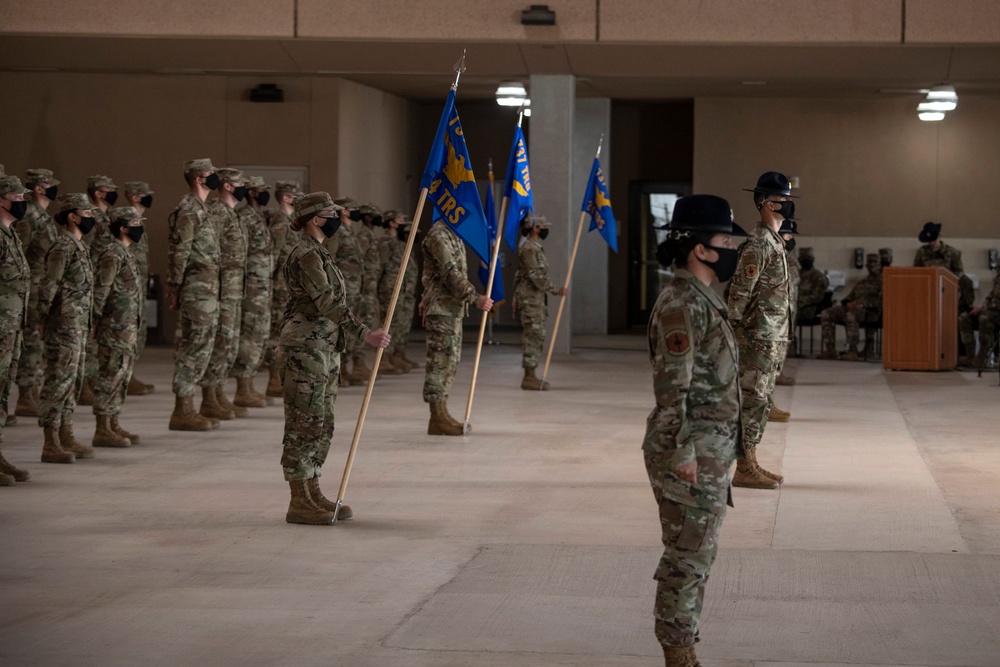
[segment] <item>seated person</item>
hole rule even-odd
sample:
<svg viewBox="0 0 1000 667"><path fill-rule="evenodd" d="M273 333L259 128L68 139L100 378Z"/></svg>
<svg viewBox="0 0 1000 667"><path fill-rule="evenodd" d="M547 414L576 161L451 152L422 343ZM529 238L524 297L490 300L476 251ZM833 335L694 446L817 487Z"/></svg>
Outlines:
<svg viewBox="0 0 1000 667"><path fill-rule="evenodd" d="M835 342L836 324L844 324L848 345L847 351L839 358L854 361L859 358L857 347L859 342L859 325L871 321L877 321L881 315L882 301L882 266L879 254L871 253L866 256L866 268L869 274L857 282L847 297L841 303L821 312L822 349L817 359L836 359Z"/></svg>
<svg viewBox="0 0 1000 667"><path fill-rule="evenodd" d="M995 336L1000 324L1000 270L997 270L991 291L987 296L982 306L972 308L967 312L960 314L958 320L960 335L965 351L965 355L959 359L959 366L982 367L990 350L995 343ZM976 345L973 331L978 328L979 334L979 353L975 355Z"/></svg>
<svg viewBox="0 0 1000 667"><path fill-rule="evenodd" d="M814 267L815 259L813 249L805 246L799 250L798 261L801 268L798 291L798 322L806 322L813 319L819 315L819 310L829 286L829 281L825 274Z"/></svg>

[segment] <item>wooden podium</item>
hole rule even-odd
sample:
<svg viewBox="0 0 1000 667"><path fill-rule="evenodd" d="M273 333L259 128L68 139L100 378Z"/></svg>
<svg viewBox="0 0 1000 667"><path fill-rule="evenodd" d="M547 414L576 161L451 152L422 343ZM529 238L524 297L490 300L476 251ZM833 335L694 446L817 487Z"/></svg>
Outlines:
<svg viewBox="0 0 1000 667"><path fill-rule="evenodd" d="M958 277L942 267L885 267L883 273L883 368L893 370L952 370L957 364Z"/></svg>

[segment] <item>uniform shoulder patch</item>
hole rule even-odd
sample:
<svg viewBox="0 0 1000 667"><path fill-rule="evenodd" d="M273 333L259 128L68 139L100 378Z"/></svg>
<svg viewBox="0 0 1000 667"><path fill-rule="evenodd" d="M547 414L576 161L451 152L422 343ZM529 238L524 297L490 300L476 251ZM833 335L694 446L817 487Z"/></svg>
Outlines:
<svg viewBox="0 0 1000 667"><path fill-rule="evenodd" d="M754 264L747 264L744 270L745 276L750 279L756 278L758 274L758 267Z"/></svg>
<svg viewBox="0 0 1000 667"><path fill-rule="evenodd" d="M678 329L670 332L666 336L666 347L669 352L674 355L682 355L690 348L690 341L686 331Z"/></svg>

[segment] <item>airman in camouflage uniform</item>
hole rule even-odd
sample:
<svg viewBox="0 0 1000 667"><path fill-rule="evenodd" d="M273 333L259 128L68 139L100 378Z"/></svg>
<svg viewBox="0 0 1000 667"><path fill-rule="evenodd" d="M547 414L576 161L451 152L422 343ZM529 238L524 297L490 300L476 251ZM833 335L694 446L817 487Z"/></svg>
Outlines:
<svg viewBox="0 0 1000 667"><path fill-rule="evenodd" d="M95 227L93 207L84 193L60 195L56 222L65 227L50 247L46 257L46 279L39 289L38 310L44 332L46 376L41 393L38 423L45 430L41 462L72 463L77 458L93 458L93 448L80 444L73 434L72 419L83 380L87 342L92 323L93 276L89 252L81 239Z"/></svg>
<svg viewBox="0 0 1000 667"><path fill-rule="evenodd" d="M364 204L358 210L361 216L361 224L355 225L352 229L358 239L361 250L363 267L358 315L362 322L372 326L379 318L378 284L381 272L381 262L379 250L379 239L382 235L383 218L378 208L371 204ZM352 378L363 377L366 381L371 371L364 358L364 346L356 346L352 353ZM384 356L382 371L386 370Z"/></svg>
<svg viewBox="0 0 1000 667"><path fill-rule="evenodd" d="M518 265L514 280L514 313L519 314L522 327L522 366L525 372L520 387L525 390L549 390L549 383L538 378L535 372L544 346L547 311L546 294L563 297L566 293L566 288L553 285L550 279L548 265L541 242L548 234L549 224L544 217L533 218L526 216L522 223L521 234L525 237L518 248Z"/></svg>
<svg viewBox="0 0 1000 667"><path fill-rule="evenodd" d="M914 267L943 267L947 269L957 277L959 294L958 303L959 314L968 312L974 306L974 287L972 281L964 272L960 251L953 247L943 243L939 236L942 227L940 223L927 222L918 236L919 240L925 244L917 250L914 260Z"/></svg>
<svg viewBox="0 0 1000 667"><path fill-rule="evenodd" d="M402 260L402 255L405 243L401 247L398 236L399 222L402 218L402 214L394 210L388 210L381 215L381 225L384 229L375 228L378 257L377 264L379 273L376 282L376 301L377 305L375 321L384 322ZM406 364L398 365L393 362L392 353L387 353L382 356L378 373L399 374L408 373L411 367Z"/></svg>
<svg viewBox="0 0 1000 667"><path fill-rule="evenodd" d="M799 252L799 264L801 268L799 281L798 298L798 321L804 321L812 319L820 315L818 310L824 299L829 286L829 281L825 274L814 267L815 257L813 248L801 248Z"/></svg>
<svg viewBox="0 0 1000 667"><path fill-rule="evenodd" d="M0 165L0 244L0 395L0 444L3 439L3 432L8 416L7 409L10 390L12 386L22 345L22 331L26 324L26 315L31 283L30 270L19 239L13 228L14 223L27 215L27 205L23 197L30 191L23 187L16 176L4 174ZM30 473L9 463L0 451L0 487L30 480Z"/></svg>
<svg viewBox="0 0 1000 667"><path fill-rule="evenodd" d="M335 504L323 496L318 481L334 432L334 407L338 390L339 362L345 339L354 338L385 348L390 337L382 330L372 331L362 323L348 307L344 282L340 272L321 242L335 234L339 226L339 208L325 191L304 195L295 201L293 231L304 231L284 267L285 280L289 293L280 335L285 411L285 424L281 462L285 479L290 485L291 499L286 516L287 522L319 525L330 524L334 519ZM343 504L339 511L339 518L350 518L352 510Z"/></svg>
<svg viewBox="0 0 1000 667"><path fill-rule="evenodd" d="M442 220L433 224L421 246L424 263L422 279L424 291L420 306L426 332L427 359L423 395L424 401L430 404L429 435L463 435L463 423L456 420L447 412L447 400L461 355L462 333L462 321L471 305L488 312L494 301L487 295L480 295L468 278L466 251L462 241Z"/></svg>
<svg viewBox="0 0 1000 667"><path fill-rule="evenodd" d="M144 291L138 267L130 248L143 236L143 218L133 206L111 209L109 231L114 240L103 249L96 262L93 309L99 360L94 386L94 413L96 417L96 428L92 444L96 446L125 447L139 443L140 437L121 428L119 418L135 360L140 322L140 306L143 302Z"/></svg>
<svg viewBox="0 0 1000 667"><path fill-rule="evenodd" d="M798 234L797 223L794 219L786 219L782 223L779 233L785 243L786 262L789 274L789 297L790 301L789 328L789 339L775 379L775 385L791 386L795 384L794 377L784 374L784 366L789 355L795 353L795 346L796 342L794 325L796 321L798 308L798 298L800 278L799 266L792 256L796 242L794 236ZM787 421L790 414L774 405L773 398L769 414L768 421ZM794 204L792 208L794 215Z"/></svg>
<svg viewBox="0 0 1000 667"><path fill-rule="evenodd" d="M847 351L839 357L844 360L858 361L859 325L871 321L876 321L881 317L882 301L882 267L878 254L871 253L866 256L866 268L869 275L858 281L843 302L825 310L821 314L822 340L822 350L817 359L836 359L835 340L835 328L838 323L844 325L847 341Z"/></svg>
<svg viewBox="0 0 1000 667"><path fill-rule="evenodd" d="M295 199L303 194L299 183L292 181L277 181L275 187L275 196L278 208L268 214L268 223L273 239L273 263L272 286L271 330L264 361L269 365L269 380L265 395L271 397L282 397L283 392L280 376L280 363L276 358L280 326L283 319L285 305L287 301L287 289L284 282L283 268L289 254L298 237L291 230L293 203Z"/></svg>
<svg viewBox="0 0 1000 667"><path fill-rule="evenodd" d="M405 352L415 312L415 295L419 274L416 255L412 253L407 262L390 329L393 340L382 360L388 357L393 366L405 373L416 367L416 363L406 357ZM386 216L390 221L390 227L383 243L383 271L379 287L379 295L383 320L395 286L395 282L402 263L411 223L402 213L395 212L392 217Z"/></svg>
<svg viewBox="0 0 1000 667"><path fill-rule="evenodd" d="M341 225L338 233L324 241L324 245L333 259L334 263L341 272L344 280L348 307L366 324L370 321L365 319L365 303L362 297L364 278L364 258L365 250L362 244L362 239L368 238L366 229L361 221L360 213L354 200L343 196L334 201L341 207L340 214ZM349 338L345 343L342 358L340 386L348 386L353 383L362 384L368 381L371 370L365 365L363 345L358 341ZM346 370L346 360L351 358L352 366L351 371Z"/></svg>
<svg viewBox="0 0 1000 667"><path fill-rule="evenodd" d="M776 171L762 174L753 190L755 203L760 215L760 222L740 249L739 262L729 288L728 306L730 321L736 334L740 352L740 385L742 397L742 413L743 443L746 453L737 463L733 485L753 488L776 489L784 478L763 468L757 462L756 449L762 438L770 411L775 378L790 332L789 276L783 239L777 233L782 221L790 215L791 190L788 178Z"/></svg>
<svg viewBox="0 0 1000 667"><path fill-rule="evenodd" d="M274 251L274 241L269 227L264 218L263 210L270 198L269 188L261 177L249 177L246 182L247 199L236 208L246 235L247 247L245 282L245 297L242 303L242 321L239 336L239 347L231 375L237 379L237 392L232 403L240 407L263 407L269 404L267 398L253 387L253 380L260 366L270 329Z"/></svg>
<svg viewBox="0 0 1000 667"><path fill-rule="evenodd" d="M96 225L93 231L84 237L83 242L90 250L92 268L96 271L97 259L114 240L109 229L110 223L109 211L118 199L117 187L109 176L101 175L88 176L87 194L94 211ZM94 404L93 384L97 373L98 363L98 351L96 338L92 335L88 338L88 343L83 386L78 404L89 406Z"/></svg>
<svg viewBox="0 0 1000 667"><path fill-rule="evenodd" d="M22 349L16 375L19 394L15 410L17 416L38 417L38 403L43 377L43 346L39 330L38 291L46 280L45 261L48 250L59 235L59 230L47 211L50 203L56 199L60 183L49 169L29 169L26 174L25 185L30 191L27 214L14 225L31 272L31 291L29 297Z"/></svg>
<svg viewBox="0 0 1000 667"><path fill-rule="evenodd" d="M139 311L140 320L136 350L136 363L145 348L147 337L147 326L145 302L149 281L149 255L148 234L144 233L138 242L132 244L129 249L135 260L141 285L142 298L140 302ZM125 183L125 206L130 206L136 209L140 216L144 216L145 212L152 206L154 193L147 182L141 181L130 181ZM144 395L155 391L155 386L151 384L142 382L133 371L127 390L127 395Z"/></svg>
<svg viewBox="0 0 1000 667"><path fill-rule="evenodd" d="M238 352L242 319L242 301L245 295L245 277L247 257L247 236L235 206L246 197L245 176L240 170L225 168L217 170L220 181L217 198L208 205L219 238L220 262L219 318L213 350L201 384L203 392L201 414L209 418L227 420L247 415L247 409L233 405L224 392L224 385L234 364Z"/></svg>
<svg viewBox="0 0 1000 667"><path fill-rule="evenodd" d="M218 422L204 417L193 409L194 389L202 380L211 357L219 319L220 255L218 232L205 201L211 190L218 188L218 175L209 158L187 161L184 166L185 179L191 189L169 217L167 286L171 297L171 308L179 311L178 333L176 339L175 369L172 386L176 399L169 426L171 430L203 431L218 427Z"/></svg>
<svg viewBox="0 0 1000 667"><path fill-rule="evenodd" d="M719 533L725 515L730 486L730 467L740 453L740 398L737 339L727 320L726 306L710 286L717 278L726 279L725 265L731 273L736 255L730 234L743 232L732 224L731 209L725 199L708 195L694 195L677 200L666 241L657 250L661 262L675 262L675 271L654 304L648 327L648 343L656 404L649 416L642 446L645 464L659 512L664 550L654 576L658 582L654 610L656 637L662 646L667 666L690 667L698 664L694 651L699 632L704 592L718 548Z"/></svg>
<svg viewBox="0 0 1000 667"><path fill-rule="evenodd" d="M976 367L982 367L990 350L995 343L995 337L1000 325L1000 270L996 270L991 292L986 297L982 306L972 308L968 313L964 313L959 316L959 330L966 354L959 362L960 365ZM978 327L979 334L979 350L976 354L976 342L974 336L974 330Z"/></svg>

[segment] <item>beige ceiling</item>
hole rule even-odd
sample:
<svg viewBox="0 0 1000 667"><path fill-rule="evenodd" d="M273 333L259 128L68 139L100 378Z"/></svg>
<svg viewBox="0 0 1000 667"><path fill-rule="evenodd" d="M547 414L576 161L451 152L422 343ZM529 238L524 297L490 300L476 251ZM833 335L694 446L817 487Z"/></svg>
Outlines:
<svg viewBox="0 0 1000 667"><path fill-rule="evenodd" d="M1000 46L735 46L482 42L468 45L467 71L462 80L462 95L468 98L490 98L499 81L511 79L527 82L531 74L572 74L577 77L580 96L604 96L621 100L773 95L800 97L880 95L880 90L921 88L945 81L955 85L960 94L1000 95ZM452 68L464 45L453 42L394 42L294 39L174 38L7 35L0 39L0 70L160 73L204 73L278 75L337 75L414 100L439 99L453 78Z"/></svg>

